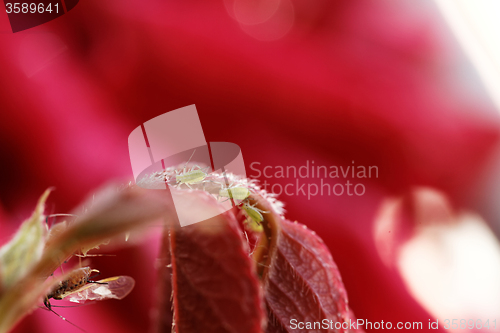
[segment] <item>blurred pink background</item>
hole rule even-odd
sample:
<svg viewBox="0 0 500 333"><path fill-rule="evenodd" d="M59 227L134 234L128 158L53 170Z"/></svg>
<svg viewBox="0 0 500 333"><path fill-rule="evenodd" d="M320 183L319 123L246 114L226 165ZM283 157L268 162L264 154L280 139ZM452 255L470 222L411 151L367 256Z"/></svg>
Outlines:
<svg viewBox="0 0 500 333"><path fill-rule="evenodd" d="M263 166L300 166L313 159L317 165L374 165L379 167L379 177L365 181L366 193L362 196L318 196L308 200L303 196L282 196L289 219L304 223L326 241L342 275L355 316L373 321L423 321L436 317L411 290L397 266L386 263L379 253L373 229L384 200L410 194L416 185L440 190L451 211L472 210L484 216L493 230L499 231L492 180L500 131L498 114L432 1L371 2L360 0L326 1L273 0L177 1L84 0L62 18L24 32L10 34L6 15L0 15L0 150L2 157L0 179L0 243L6 242L19 223L30 214L38 197L48 187L55 186L48 207L51 212L68 212L99 186L114 178L127 182L132 179L127 143L128 134L140 124L162 113L196 103L207 141L231 141L241 146L247 167L256 160ZM137 280L136 289L123 301L109 301L75 309L60 309L60 313L89 332L146 332L154 295L156 241L117 251L117 257L101 257L92 261L104 276L131 275ZM15 332L72 332L77 330L46 311L37 310L19 325ZM410 208L398 222L410 231L396 235L396 248L412 237L415 220ZM271 183L287 183L287 179L270 179Z"/></svg>

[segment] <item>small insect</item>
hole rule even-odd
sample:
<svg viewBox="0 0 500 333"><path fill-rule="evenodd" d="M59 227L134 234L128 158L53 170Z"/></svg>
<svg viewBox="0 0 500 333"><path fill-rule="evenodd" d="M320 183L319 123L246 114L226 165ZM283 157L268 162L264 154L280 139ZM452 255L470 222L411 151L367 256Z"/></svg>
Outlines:
<svg viewBox="0 0 500 333"><path fill-rule="evenodd" d="M59 300L66 299L71 302L80 303L87 301L97 301L109 299L122 299L128 295L134 287L135 283L134 279L128 276L116 276L97 281L91 280L93 273L99 274L98 270L86 267L73 270L65 280L60 281L46 296L44 300L44 304L47 309L69 323L83 331L80 327L68 321L63 317L54 311L49 299Z"/></svg>
<svg viewBox="0 0 500 333"><path fill-rule="evenodd" d="M207 170L211 167L202 168L197 165L194 166L189 170L186 169L187 165L190 161L194 154L196 150L194 150L192 155L186 163L182 171L178 174L176 174L175 179L177 187L183 184L187 186L192 190L190 184L196 184L204 182L206 177L208 176ZM199 169L194 169L197 167Z"/></svg>
<svg viewBox="0 0 500 333"><path fill-rule="evenodd" d="M231 199L241 200L242 201L246 199L250 196L250 192L247 187L241 186L233 186L233 184L232 184L227 188L223 188L219 190L219 197L222 197L229 198L224 201Z"/></svg>
<svg viewBox="0 0 500 333"><path fill-rule="evenodd" d="M242 209L246 212L247 219L245 222L250 228L251 229L255 231L262 231L262 229L261 222L264 221L262 214L266 213L270 213L268 211L264 211L254 206L257 204L251 205L247 202L246 202L242 205Z"/></svg>

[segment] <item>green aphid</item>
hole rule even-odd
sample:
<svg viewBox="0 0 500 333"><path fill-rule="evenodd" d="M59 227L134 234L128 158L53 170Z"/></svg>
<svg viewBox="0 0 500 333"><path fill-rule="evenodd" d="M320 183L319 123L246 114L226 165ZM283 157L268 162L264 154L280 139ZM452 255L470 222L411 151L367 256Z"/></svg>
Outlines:
<svg viewBox="0 0 500 333"><path fill-rule="evenodd" d="M187 165L190 161L194 154L196 150L194 150L192 155L186 163L183 169L180 173L175 176L176 185L179 186L183 183L191 189L190 184L196 184L204 182L206 177L209 176L207 172L209 167L203 168L196 165L190 169L186 170ZM197 167L199 169L194 169Z"/></svg>
<svg viewBox="0 0 500 333"><path fill-rule="evenodd" d="M245 223L251 230L259 232L263 230L262 224L260 223L264 221L264 217L262 215L262 214L269 213L268 211L264 211L254 206L257 204L251 205L246 202L245 202L242 207L247 217Z"/></svg>
<svg viewBox="0 0 500 333"><path fill-rule="evenodd" d="M231 198L233 199L242 201L246 199L250 196L250 192L247 187L241 186L229 186L228 188L224 188L219 190L219 195L220 197Z"/></svg>
<svg viewBox="0 0 500 333"><path fill-rule="evenodd" d="M176 179L177 185L185 184L186 185L190 188L189 184L193 184L202 183L208 175L206 171L209 167L202 169L202 168L198 166L194 166L191 170L183 171L180 175L176 175ZM193 168L197 167L200 169L195 169Z"/></svg>

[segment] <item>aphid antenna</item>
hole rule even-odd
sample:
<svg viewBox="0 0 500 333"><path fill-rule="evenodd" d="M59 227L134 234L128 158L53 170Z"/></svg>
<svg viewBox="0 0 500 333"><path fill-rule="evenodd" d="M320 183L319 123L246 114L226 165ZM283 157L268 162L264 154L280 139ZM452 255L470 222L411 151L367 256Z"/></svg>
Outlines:
<svg viewBox="0 0 500 333"><path fill-rule="evenodd" d="M195 149L190 157L186 163L183 169L184 172L188 164L194 155L196 151L196 149Z"/></svg>
<svg viewBox="0 0 500 333"><path fill-rule="evenodd" d="M72 325L82 331L87 333L87 331L75 324L68 320L64 317L57 313L52 309L52 306L48 300L45 300L44 302L45 306L44 310L45 309L53 313L66 322Z"/></svg>
<svg viewBox="0 0 500 333"><path fill-rule="evenodd" d="M192 172L196 166L197 167L198 167L199 170L201 170L206 173L209 170L210 166L205 166L207 167L202 168L198 165L194 165L191 169Z"/></svg>

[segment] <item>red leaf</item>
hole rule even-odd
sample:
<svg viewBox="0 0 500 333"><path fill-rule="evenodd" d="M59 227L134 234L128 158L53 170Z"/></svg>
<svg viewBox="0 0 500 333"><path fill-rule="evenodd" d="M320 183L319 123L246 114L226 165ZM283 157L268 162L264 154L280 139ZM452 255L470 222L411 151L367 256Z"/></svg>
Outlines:
<svg viewBox="0 0 500 333"><path fill-rule="evenodd" d="M351 329L350 322L356 320L348 306L347 294L339 272L328 249L320 238L313 232L307 229L305 225L290 222L273 213L265 214L264 230L271 241L268 248L266 266L263 272L264 295L269 319L266 333L279 332L364 332L361 330ZM294 325L300 323L320 323L329 325L327 329L300 329ZM273 210L260 198L258 207L263 210ZM348 329L341 329L342 322ZM296 320L292 325L291 320Z"/></svg>
<svg viewBox="0 0 500 333"><path fill-rule="evenodd" d="M177 333L215 332L220 333L224 332L245 333L262 332L264 316L262 308L262 296L253 261L249 257L249 252L233 213L228 211L209 220L180 228L172 229L170 238L172 258L174 301L174 314Z"/></svg>
<svg viewBox="0 0 500 333"><path fill-rule="evenodd" d="M250 200L255 201L257 210L262 211L264 231L252 259L249 255L248 247L233 211L226 212L206 221L180 228L171 228L169 237L164 239L162 259L170 252L172 276L168 268L161 271L160 297L164 298L159 307L158 332L168 332L172 321L169 307L173 304L176 333L207 332L223 332L246 333L261 332L266 325L266 333L318 332L364 332L350 325L356 320L348 305L347 294L338 270L328 249L321 239L303 225L285 220L274 211L270 201L254 193ZM320 323L320 327L311 328L294 326L292 319L297 323ZM267 327L264 318L262 304L267 306ZM170 302L164 299L169 297L172 290L174 299ZM262 277L259 284L256 272ZM162 265L166 267L167 259Z"/></svg>

